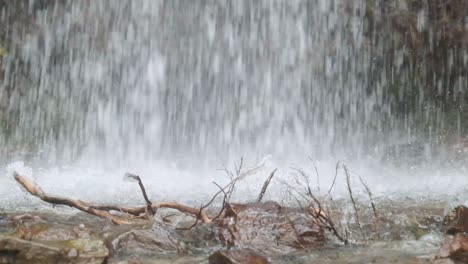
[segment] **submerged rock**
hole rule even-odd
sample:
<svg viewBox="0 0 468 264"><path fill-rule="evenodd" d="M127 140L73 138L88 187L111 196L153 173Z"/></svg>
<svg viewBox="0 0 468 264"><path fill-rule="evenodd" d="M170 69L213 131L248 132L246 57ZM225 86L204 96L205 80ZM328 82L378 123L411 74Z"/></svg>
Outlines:
<svg viewBox="0 0 468 264"><path fill-rule="evenodd" d="M109 251L104 245L103 241L99 240L93 240L81 239L65 241L49 241L27 240L15 237L7 236L0 236L0 263L13 263L18 264L25 263L55 263L59 264L64 263L68 263L79 264L83 263L92 264L98 264L105 263L106 258L109 256Z"/></svg>
<svg viewBox="0 0 468 264"><path fill-rule="evenodd" d="M118 251L140 251L163 252L180 252L186 251L186 245L184 242L184 238L178 234L174 228L160 221L156 221L150 229L133 229L118 236L111 242L113 250Z"/></svg>
<svg viewBox="0 0 468 264"><path fill-rule="evenodd" d="M0 263L103 263L109 255L109 251L100 237L90 229L83 225L81 226L74 222L58 216L50 215L39 216L28 214L20 214L22 215L9 216L7 226L0 236Z"/></svg>
<svg viewBox="0 0 468 264"><path fill-rule="evenodd" d="M221 250L215 252L209 256L209 264L264 264L268 264L270 263L267 258L249 250Z"/></svg>
<svg viewBox="0 0 468 264"><path fill-rule="evenodd" d="M323 245L325 238L323 229L308 221L309 216L301 210L283 207L275 202L265 202L263 203L233 204L229 204L224 218L220 223L220 237L222 242L229 247L235 247L241 249L250 249L261 252L272 253L286 253L298 250L307 249L314 249Z"/></svg>

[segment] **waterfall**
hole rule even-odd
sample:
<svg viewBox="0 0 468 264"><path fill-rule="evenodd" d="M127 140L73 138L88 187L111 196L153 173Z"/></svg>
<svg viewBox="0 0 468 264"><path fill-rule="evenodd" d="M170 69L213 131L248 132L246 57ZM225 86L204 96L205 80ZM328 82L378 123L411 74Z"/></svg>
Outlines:
<svg viewBox="0 0 468 264"><path fill-rule="evenodd" d="M381 22L387 30L393 24L380 21L379 12L409 7L388 6L384 1L376 1L374 7L361 0L264 0L214 1L154 0L18 1L17 7L0 2L0 22L9 24L3 33L5 39L16 39L7 43L0 67L2 76L0 110L3 114L1 143L5 146L3 153L5 157L27 159L24 154L14 154L19 149L26 149L39 164L72 164L82 161L126 167L138 164L166 163L184 167L216 168L224 164L231 164L240 157L253 162L269 155L286 164L308 157L332 162L343 159L357 161L370 158L380 160L389 145L411 142L420 135L429 136L429 150L437 134L446 124L439 108L427 101L422 90L411 101L416 108L427 110L410 111L407 102L399 102L415 94L407 86L421 85L411 74L418 66L407 62L409 47L398 48L393 32L380 32L376 25ZM426 24L428 7L423 5L417 19L418 32L422 32ZM455 87L463 87L467 82L461 71ZM422 119L429 125L414 125ZM19 13L23 19L15 20Z"/></svg>
<svg viewBox="0 0 468 264"><path fill-rule="evenodd" d="M34 31L25 36L25 40L12 51L11 61L6 63L7 83L22 77L12 70L18 60L27 65L25 72L27 83L18 106L19 122L15 135L22 140L32 140L34 144L54 149L54 154L60 157L76 158L80 155L111 156L120 160L184 157L202 162L217 157L224 161L235 159L242 155L258 158L268 153L294 155L326 155L344 150L359 152L369 136L369 129L380 124L372 118L387 110L377 90L366 92L366 54L363 50L363 5L349 5L346 1L158 1L69 1L65 4L57 2L52 7L36 10L33 15Z"/></svg>

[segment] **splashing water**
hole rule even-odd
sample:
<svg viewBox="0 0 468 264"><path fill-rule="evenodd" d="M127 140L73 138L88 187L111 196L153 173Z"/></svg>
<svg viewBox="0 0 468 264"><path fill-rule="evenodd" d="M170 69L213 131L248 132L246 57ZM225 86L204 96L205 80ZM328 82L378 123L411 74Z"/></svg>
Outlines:
<svg viewBox="0 0 468 264"><path fill-rule="evenodd" d="M323 185L330 183L334 173L335 161L344 159L368 178L378 192L420 190L436 182L441 191L464 180L450 171L439 171L428 176L425 171L397 171L390 165L381 169L380 158L385 155L383 150L395 144L412 142L416 138L431 135L423 140L423 153L432 154L432 141L445 125L443 116L433 117L429 110L424 110L424 100L418 105L420 112L400 118L394 114L395 105L389 95L388 87L411 81L411 76L404 76L393 64L391 73L401 79L397 82L386 75L385 39L377 31L370 38L366 1L325 0L202 1L123 0L119 1L24 1L25 25L15 22L8 30L18 41L10 45L2 60L3 88L8 90L7 113L8 131L0 141L5 147L5 162L23 158L34 168L37 179L52 190L66 192L75 189L75 195L98 196L102 199L124 199L121 194L135 192L134 188L120 182L123 172L130 171L141 174L157 195L173 197L175 192L185 197L204 192L209 181L221 179L215 168L232 164L240 157L253 163L268 155L272 157L267 167L312 166L304 161L310 155L318 165ZM394 64L403 64L405 49L394 50ZM15 15L11 8L4 7L0 19L7 22ZM419 116L428 116L424 121L435 125L422 128L416 124ZM423 31L426 16L419 12L417 21L418 29ZM392 185L391 177L405 181L406 187ZM100 188L95 185L109 183L113 185ZM267 168L259 178L268 176ZM8 187L0 192L11 194ZM461 86L467 79L460 79Z"/></svg>

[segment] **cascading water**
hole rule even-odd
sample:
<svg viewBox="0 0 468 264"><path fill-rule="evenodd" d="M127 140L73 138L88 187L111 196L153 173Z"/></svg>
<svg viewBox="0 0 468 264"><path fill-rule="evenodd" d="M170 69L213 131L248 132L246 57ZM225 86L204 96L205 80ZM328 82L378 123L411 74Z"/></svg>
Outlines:
<svg viewBox="0 0 468 264"><path fill-rule="evenodd" d="M430 151L435 136L445 124L442 117L433 117L429 109L406 115L402 118L395 114L395 99L388 90L390 86L399 86L400 96L406 96L405 83L413 78L399 71L398 65L404 64L405 48L395 50L391 56L395 64L388 64L387 48L392 46L378 30L370 28L367 1L326 0L250 1L158 1L154 0L88 1L32 1L23 2L21 7L28 26L9 28L7 32L21 36L21 41L9 45L2 59L3 97L8 97L4 113L8 113L1 143L5 146L5 163L19 158L36 165L40 179L51 186L60 184L61 189L71 188L75 184L106 197L95 185L119 177L125 170L133 170L144 174L152 186L162 195L189 190L197 192L191 185L223 165L229 165L243 155L246 161L255 162L269 155L280 166L299 164L308 156L327 165L319 168L326 175L333 175L334 161L342 159L362 165L371 155L373 164L380 159L386 146L398 143L407 143L422 134L434 137L423 140ZM427 114L426 122L435 125L421 129L414 125L416 118ZM15 13L5 5L0 19L10 22ZM108 197L114 197L126 188L119 185L108 191ZM415 98L420 109L430 106L422 96ZM17 152L20 148L33 153L30 158ZM418 21L420 28L424 27L424 13ZM459 80L461 88L466 82L466 78ZM377 6L386 4L375 1Z"/></svg>
<svg viewBox="0 0 468 264"><path fill-rule="evenodd" d="M322 153L343 146L356 150L363 142L374 106L378 103L376 99L368 99L364 89L365 77L362 71L367 67L360 65L363 57L355 48L362 40L362 22L359 15L342 19L338 5L327 1L310 2L306 1L212 2L150 1L91 2L72 1L36 13L35 21L42 32L31 35L17 52L29 66L29 73L33 81L19 107L21 114L18 133L21 138L28 138L34 130L34 143L55 147L57 156L75 158L81 155L97 154L114 160L172 158L179 155L186 156L198 163L216 156L223 161L238 157L243 153L257 158L270 152L309 153ZM347 138L354 139L344 144Z"/></svg>

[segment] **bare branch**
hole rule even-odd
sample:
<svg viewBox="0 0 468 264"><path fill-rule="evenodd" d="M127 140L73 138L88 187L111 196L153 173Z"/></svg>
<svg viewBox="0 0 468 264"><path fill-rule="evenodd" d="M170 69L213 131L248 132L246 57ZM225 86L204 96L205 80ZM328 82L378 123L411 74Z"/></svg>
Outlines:
<svg viewBox="0 0 468 264"><path fill-rule="evenodd" d="M310 216L310 220L313 224L330 232L339 240L345 244L350 243L346 234L342 235L331 217L330 210L328 207L324 207L320 201L311 191L309 193L310 188L306 188L306 194L303 194L293 187L286 182L284 184L294 191L304 199L309 202L309 207L304 211ZM293 196L300 206L300 202L294 194ZM297 170L300 172L302 170Z"/></svg>
<svg viewBox="0 0 468 264"><path fill-rule="evenodd" d="M274 175L277 170L278 169L274 169L264 183L260 193L257 199L257 202L261 202L266 191Z"/></svg>
<svg viewBox="0 0 468 264"><path fill-rule="evenodd" d="M240 158L240 163L238 167L235 163L234 165L237 177L238 176L239 176L241 172L243 165L243 157Z"/></svg>
<svg viewBox="0 0 468 264"><path fill-rule="evenodd" d="M187 227L183 228L185 227L176 228L176 230L189 230L195 227L198 223L200 219L197 217L195 220L195 221L191 226ZM201 214L203 209L203 206L201 206L199 210L198 214Z"/></svg>
<svg viewBox="0 0 468 264"><path fill-rule="evenodd" d="M302 169L296 168L293 167L292 169L296 171L301 175L304 180L306 184L306 186L304 187L307 194L308 194L312 193L310 185L309 177L306 174ZM297 178L295 180L298 185L302 186L303 184L300 183Z"/></svg>
<svg viewBox="0 0 468 264"><path fill-rule="evenodd" d="M329 196L332 191L335 185L338 174L341 161L338 161L336 164L335 173L334 180L333 178L332 184L329 189L328 194L329 194Z"/></svg>
<svg viewBox="0 0 468 264"><path fill-rule="evenodd" d="M226 193L222 187L215 182L213 182L219 189L220 187L220 192L221 190L224 194L223 203L222 202L222 207L219 212L216 216L212 218L212 222L213 221L220 217L224 211L227 205L227 201L228 193Z"/></svg>
<svg viewBox="0 0 468 264"><path fill-rule="evenodd" d="M232 181L228 184L229 188L227 192L226 192L228 195L226 199L227 203L228 202L230 201L235 188L237 182L241 180L250 175L254 174L266 164L262 163L243 172L242 170L243 164L243 158L241 158L240 165L238 166L235 165L235 175L230 171L226 168L224 168L224 170L230 178L231 180ZM225 189L224 187L223 190Z"/></svg>
<svg viewBox="0 0 468 264"><path fill-rule="evenodd" d="M17 182L22 186L31 194L35 196L48 203L64 205L69 206L93 215L103 218L111 220L114 224L131 224L132 222L128 219L119 216L113 215L106 211L96 209L92 207L87 203L79 200L71 199L64 197L56 196L52 196L45 193L38 185L24 177L15 172L14 177Z"/></svg>
<svg viewBox="0 0 468 264"><path fill-rule="evenodd" d="M25 177L15 173L14 176L15 180L31 194L48 203L69 206L90 214L111 220L114 224L130 224L134 223L134 220L141 219L138 216L147 212L148 208L147 206L137 207L122 207L114 205L105 205L93 204L65 197L48 195L36 184ZM153 211L162 208L168 208L177 210L183 213L186 213L201 220L206 223L213 221L206 215L205 211L201 211L197 208L194 208L174 202L162 202L150 204ZM108 211L115 211L129 214L126 217L112 214Z"/></svg>
<svg viewBox="0 0 468 264"><path fill-rule="evenodd" d="M343 163L343 167L345 172L346 177L346 181L347 187L351 202L352 202L354 211L355 213L355 220L357 225L360 230L363 237L365 237L362 227L360 223L358 207L353 195L352 189L351 185L350 180L351 177L347 168Z"/></svg>
<svg viewBox="0 0 468 264"><path fill-rule="evenodd" d="M380 239L380 219L374 202L372 193L369 187L365 181L360 177L359 178L361 183L364 187L367 194L369 198L373 212L375 221L375 226L376 238L379 239Z"/></svg>
<svg viewBox="0 0 468 264"><path fill-rule="evenodd" d="M320 179L318 169L315 163L311 157L309 155L308 157L312 164L313 164L316 175L317 183L317 190L320 195L321 190L320 189Z"/></svg>
<svg viewBox="0 0 468 264"><path fill-rule="evenodd" d="M156 212L154 211L152 207L152 203L149 199L146 192L145 188L140 177L137 175L129 173L127 173L126 172L125 177L131 178L137 181L141 190L145 201L147 205L147 209L149 213L154 216Z"/></svg>

